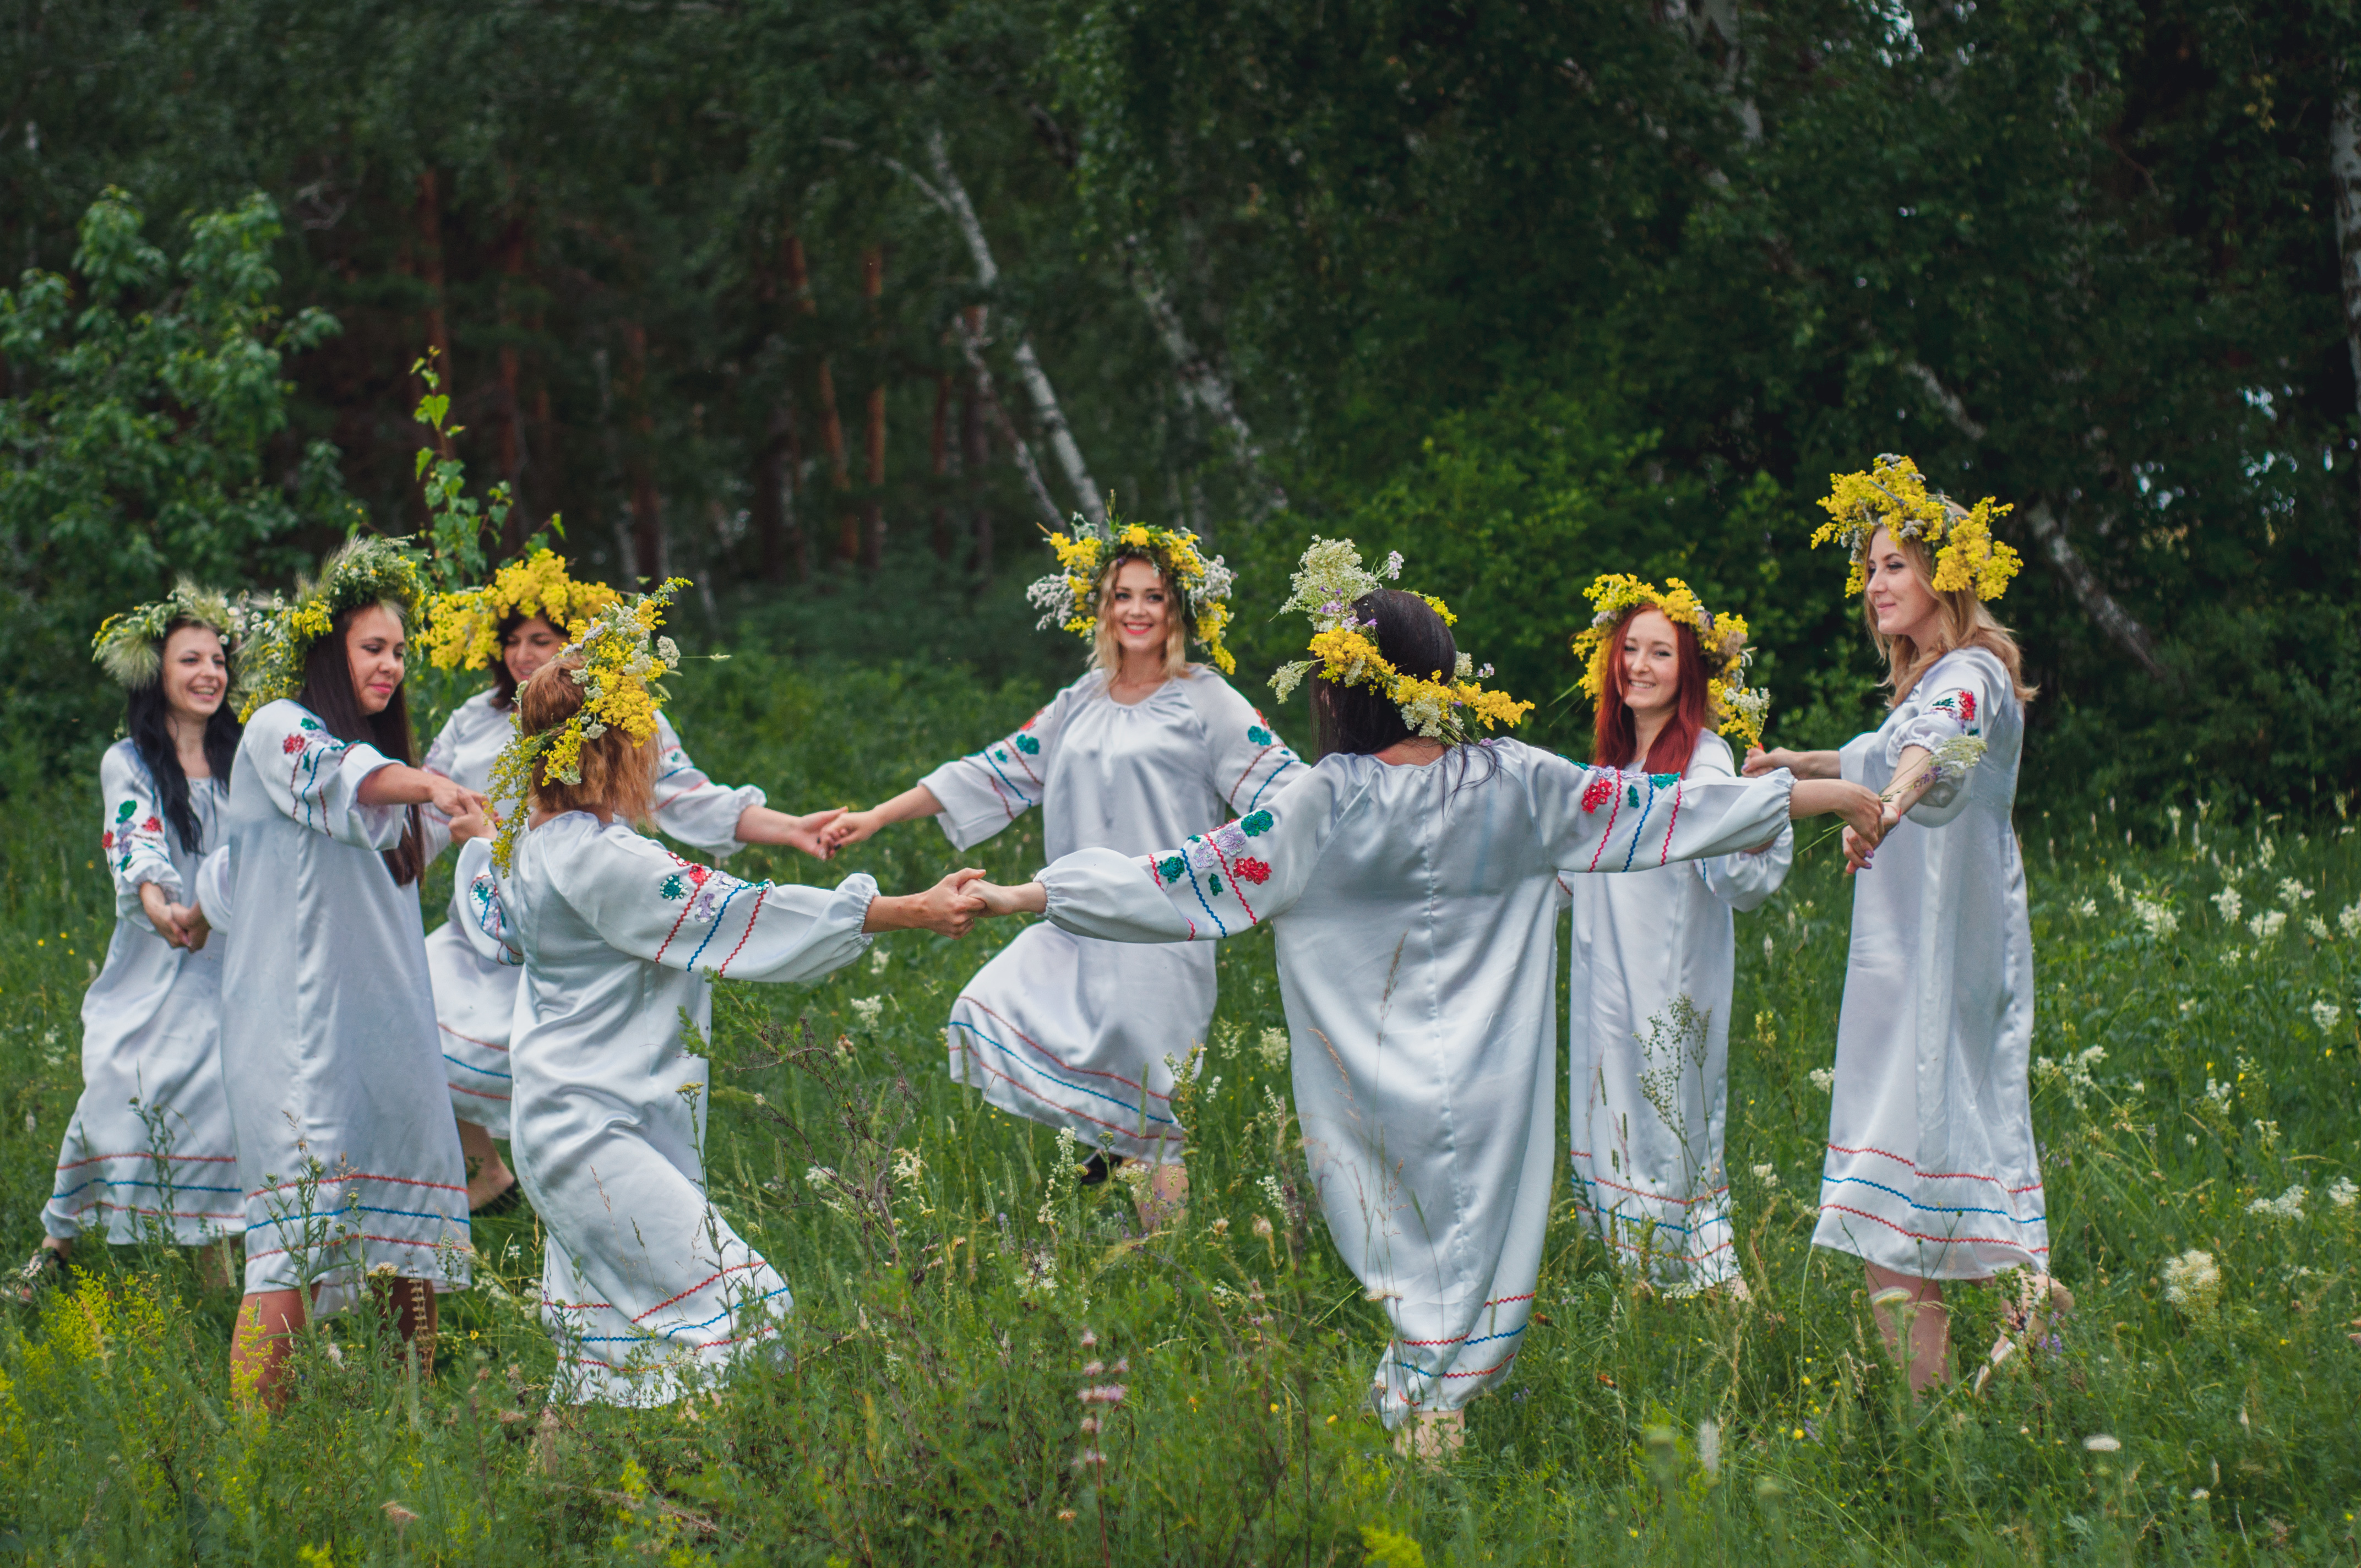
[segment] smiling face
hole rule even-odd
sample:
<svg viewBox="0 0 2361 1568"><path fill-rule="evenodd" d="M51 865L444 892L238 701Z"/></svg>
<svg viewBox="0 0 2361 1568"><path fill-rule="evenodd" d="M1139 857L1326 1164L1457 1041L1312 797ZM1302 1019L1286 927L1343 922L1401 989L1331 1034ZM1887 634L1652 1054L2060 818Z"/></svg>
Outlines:
<svg viewBox="0 0 2361 1568"><path fill-rule="evenodd" d="M400 619L383 605L371 605L352 616L346 636L346 649L355 692L364 716L373 717L384 711L401 683L405 671L407 639Z"/></svg>
<svg viewBox="0 0 2361 1568"><path fill-rule="evenodd" d="M1171 593L1155 565L1137 558L1118 563L1103 603L1102 620L1113 632L1117 647L1126 661L1141 656L1162 663L1169 646L1175 611Z"/></svg>
<svg viewBox="0 0 2361 1568"><path fill-rule="evenodd" d="M1651 607L1633 616L1624 630L1622 644L1616 656L1624 704L1642 724L1670 714L1680 696L1679 652L1675 627L1661 610Z"/></svg>
<svg viewBox="0 0 2361 1568"><path fill-rule="evenodd" d="M176 628L167 635L162 652L161 687L168 707L178 718L200 727L219 709L226 693L228 678L226 659L219 635L209 627L191 625Z"/></svg>
<svg viewBox="0 0 2361 1568"><path fill-rule="evenodd" d="M1907 638L1921 647L1927 646L1940 628L1941 605L1911 555L1900 546L1887 529L1880 528L1872 537L1864 565L1864 599L1878 635L1888 638Z"/></svg>
<svg viewBox="0 0 2361 1568"><path fill-rule="evenodd" d="M565 645L565 638L546 619L534 615L522 620L507 633L502 645L502 660L510 674L520 687Z"/></svg>

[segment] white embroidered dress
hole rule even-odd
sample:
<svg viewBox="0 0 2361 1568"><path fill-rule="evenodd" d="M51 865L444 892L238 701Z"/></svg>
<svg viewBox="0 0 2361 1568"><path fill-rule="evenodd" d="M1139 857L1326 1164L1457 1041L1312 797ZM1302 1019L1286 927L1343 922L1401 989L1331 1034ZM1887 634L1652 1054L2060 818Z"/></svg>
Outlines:
<svg viewBox="0 0 2361 1568"><path fill-rule="evenodd" d="M381 1266L446 1290L466 1289L470 1276L464 1168L445 1087L427 976L417 883L397 886L379 852L399 845L407 808L359 805L357 793L368 775L396 762L365 743L340 741L294 700L267 703L248 722L238 750L225 817L225 861L235 922L225 934L221 1051L246 1198L246 1288L250 1293L322 1283L321 1310L348 1303L361 1274Z"/></svg>
<svg viewBox="0 0 2361 1568"><path fill-rule="evenodd" d="M630 828L572 811L520 834L508 876L494 878L488 842L470 841L458 866L470 913L465 928L482 957L523 968L518 1033L513 1047L517 1172L546 1230L542 1318L561 1348L558 1398L637 1406L664 1404L774 1338L793 1299L784 1280L708 1203L702 1172L710 1066L694 1048L710 1030L710 977L777 982L812 981L856 958L871 942L861 930L877 887L864 872L831 889L752 883L680 859ZM684 1009L699 1037L683 1038Z"/></svg>
<svg viewBox="0 0 2361 1568"><path fill-rule="evenodd" d="M1967 777L1934 785L1876 850L1870 869L1857 875L1850 958L1836 1047L1834 1091L1816 1243L1920 1278L1980 1278L2014 1266L2048 1272L2046 1206L2030 1112L2028 1069L2035 1001L2026 880L2011 817L2024 734L2024 710L1998 658L1972 648L1940 658L1876 731L1854 739L1839 753L1845 779L1883 789L1904 749L1980 735L1988 750Z"/></svg>
<svg viewBox="0 0 2361 1568"><path fill-rule="evenodd" d="M1568 1037L1570 1143L1577 1209L1624 1263L1680 1291L1710 1287L1736 1276L1725 1168L1729 1014L1734 984L1734 913L1758 908L1783 883L1793 859L1793 828L1784 828L1763 854L1735 853L1616 877L1567 879L1572 912ZM1731 750L1719 735L1700 733L1684 781L1736 777Z"/></svg>
<svg viewBox="0 0 2361 1568"><path fill-rule="evenodd" d="M921 781L945 807L938 821L958 849L983 840L1038 805L1048 861L1087 848L1138 856L1218 827L1228 811L1250 814L1303 769L1256 709L1216 674L1198 666L1133 705L1112 700L1105 674L1093 671L1066 687L1018 730L981 751L939 767ZM977 1085L992 1103L1018 1116L1072 1130L1083 1145L1152 1162L1180 1158L1185 1135L1170 1113L1171 1068L1203 1039L1218 996L1211 950L1107 944L1038 923L1024 929L983 967L956 999L947 1032L951 1076Z"/></svg>
<svg viewBox="0 0 2361 1568"><path fill-rule="evenodd" d="M1792 777L1665 782L1587 768L1505 740L1418 768L1343 754L1324 758L1274 801L1210 835L1138 861L1096 848L1059 860L1043 872L1049 920L1080 935L1131 942L1199 941L1271 923L1291 1045L1296 1107L1312 1174L1334 1242L1366 1289L1383 1299L1394 1334L1373 1375L1373 1398L1389 1426L1414 1409L1453 1409L1505 1377L1530 1317L1546 1230L1554 1163L1555 925L1560 874L1628 871L1737 850L1773 838L1785 820Z"/></svg>
<svg viewBox="0 0 2361 1568"><path fill-rule="evenodd" d="M198 861L164 819L155 781L132 741L112 745L101 758L102 850L115 893L116 920L104 963L86 992L82 1005L83 1090L60 1148L52 1193L41 1215L47 1234L70 1241L95 1224L109 1242L126 1244L154 1231L184 1246L242 1233L245 1220L229 1107L219 1060L220 942L193 953L173 946L154 929L140 901L140 887L153 882L176 904L190 903ZM207 850L219 844L225 785L209 778L189 780L190 804Z"/></svg>
<svg viewBox="0 0 2361 1568"><path fill-rule="evenodd" d="M425 939L451 1104L457 1119L483 1126L496 1137L511 1137L511 1080L510 1052L519 970L485 961L463 936L467 918L465 881L455 883L448 919ZM735 837L735 826L745 809L767 804L763 791L751 786L733 788L715 784L693 764L666 718L656 717L659 762L654 800L657 824L674 838L722 858L744 847ZM494 707L489 690L464 702L444 725L423 764L473 791L488 787L495 762L514 734L510 712Z"/></svg>

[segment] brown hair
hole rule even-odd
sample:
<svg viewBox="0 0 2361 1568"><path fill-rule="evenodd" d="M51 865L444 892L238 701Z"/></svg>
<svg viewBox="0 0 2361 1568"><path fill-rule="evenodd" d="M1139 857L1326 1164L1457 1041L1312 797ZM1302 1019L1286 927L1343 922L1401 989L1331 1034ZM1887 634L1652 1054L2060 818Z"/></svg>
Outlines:
<svg viewBox="0 0 2361 1568"><path fill-rule="evenodd" d="M1894 540L1917 579L1940 607L1943 630L1939 644L1921 651L1910 637L1887 637L1877 630L1875 615L1863 594L1863 614L1870 634L1890 667L1885 683L1893 689L1889 706L1899 706L1931 666L1948 652L1969 647L1983 649L1998 659L2006 672L2019 703L2030 703L2039 689L2024 682L2020 650L2011 631L1997 620L1971 587L1939 592L1933 587L1934 556L1926 543L1915 537ZM1866 564L1878 532L1891 530L1873 530L1861 547L1861 560Z"/></svg>
<svg viewBox="0 0 2361 1568"><path fill-rule="evenodd" d="M407 630L401 604L389 599L350 606L335 613L329 632L313 640L305 656L302 683L294 700L313 714L338 740L368 743L396 762L415 766L412 735L406 707L406 679L395 687L386 707L375 715L365 714L354 684L346 641L352 620L369 609L383 609ZM420 809L414 804L405 808L405 824L397 848L382 852L382 859L399 887L418 881L427 864Z"/></svg>
<svg viewBox="0 0 2361 1568"><path fill-rule="evenodd" d="M1185 654L1190 619L1186 598L1160 563L1148 554L1132 552L1118 554L1109 565L1101 580L1093 644L1093 668L1108 673L1111 679L1121 666L1121 651L1112 625L1112 610L1116 578L1125 562L1138 561L1149 565L1168 596L1169 623L1165 653L1166 677L1187 677L1191 672Z"/></svg>
<svg viewBox="0 0 2361 1568"><path fill-rule="evenodd" d="M653 816L657 752L652 740L635 742L626 729L610 726L601 734L582 743L577 785L539 773L531 789L530 809L556 813L580 810L644 826ZM585 664L578 652L555 657L518 689L518 722L524 734L536 734L556 729L582 710L586 689L570 675Z"/></svg>

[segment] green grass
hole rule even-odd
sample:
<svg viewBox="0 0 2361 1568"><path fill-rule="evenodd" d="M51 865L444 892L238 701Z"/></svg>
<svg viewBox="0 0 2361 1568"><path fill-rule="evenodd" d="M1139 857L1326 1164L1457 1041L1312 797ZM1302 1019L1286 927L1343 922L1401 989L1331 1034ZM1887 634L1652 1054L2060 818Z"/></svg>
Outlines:
<svg viewBox="0 0 2361 1568"><path fill-rule="evenodd" d="M421 1383L392 1361L366 1312L329 1321L298 1348L299 1397L269 1424L232 1412L225 1358L230 1305L167 1248L84 1249L87 1276L40 1310L0 1312L0 1556L43 1563L683 1563L2354 1562L2361 1488L2358 1208L2329 1196L2360 1173L2355 934L2338 934L2338 910L2361 899L2361 868L2345 827L2042 818L2025 821L2041 998L2037 1055L2063 1064L2036 1091L2058 1269L2082 1302L2054 1350L2022 1357L1978 1399L1961 1389L1914 1409L1877 1346L1857 1266L1807 1245L1828 1100L1810 1076L1830 1059L1850 898L1824 850L1764 911L1741 920L1730 1151L1751 1304L1664 1300L1632 1287L1561 1216L1514 1381L1471 1409L1466 1457L1439 1475L1405 1467L1358 1409L1382 1323L1328 1246L1290 1141L1286 1070L1258 1049L1281 1015L1268 939L1251 935L1221 953L1222 1009L1191 1116L1195 1201L1185 1229L1138 1245L1122 1193L1052 1181L1056 1140L990 1111L945 1075L939 1029L956 988L1012 930L955 943L904 937L818 988L722 987L709 1169L718 1201L795 1286L791 1358L669 1411L568 1413L546 1471L533 1457L552 1354L529 1308L540 1239L529 1219L481 1227L482 1287L447 1303L440 1374ZM1037 690L993 689L953 672L801 671L751 655L683 681L678 714L691 750L720 777L763 782L785 806L873 800L1021 718ZM15 790L0 835L0 1075L7 1256L31 1248L57 1141L75 1097L78 999L108 929L88 790ZM863 868L908 889L955 863L932 828L899 828L832 866L756 852L733 868L811 883ZM2163 1299L2161 1266L2191 1248L2213 1254L2225 1287L2216 1313L2193 1321ZM1025 824L979 857L1004 877L1038 863L1038 824ZM1081 1387L1117 1380L1128 1390L1096 1440L1080 1435ZM1991 1343L1998 1304L1968 1289L1957 1317L1963 1351ZM2297 1184L2310 1190L2300 1219L2251 1212ZM2179 930L2147 933L2133 898L2161 900ZM873 1197L813 1187L811 1167L830 1166ZM1717 1423L1719 1465L1700 1464L1699 1424ZM2246 922L2280 906L2286 929L2259 938ZM2211 900L2227 886L2243 895L2236 923ZM873 1028L851 1003L884 998Z"/></svg>

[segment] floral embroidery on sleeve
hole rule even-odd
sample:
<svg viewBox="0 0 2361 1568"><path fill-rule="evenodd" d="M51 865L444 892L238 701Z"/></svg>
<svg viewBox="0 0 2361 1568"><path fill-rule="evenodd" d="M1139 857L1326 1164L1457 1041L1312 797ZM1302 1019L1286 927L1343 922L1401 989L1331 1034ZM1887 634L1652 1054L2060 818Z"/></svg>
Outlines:
<svg viewBox="0 0 2361 1568"><path fill-rule="evenodd" d="M1947 693L1930 703L1930 709L1946 713L1970 733L1978 733L1974 725L1978 705L1973 692L1961 689Z"/></svg>
<svg viewBox="0 0 2361 1568"><path fill-rule="evenodd" d="M142 821L134 821L138 810L138 802L127 798L118 804L115 824L102 835L102 847L113 861L116 872L127 871L141 839L147 839L156 850L163 851L162 822L152 814Z"/></svg>

